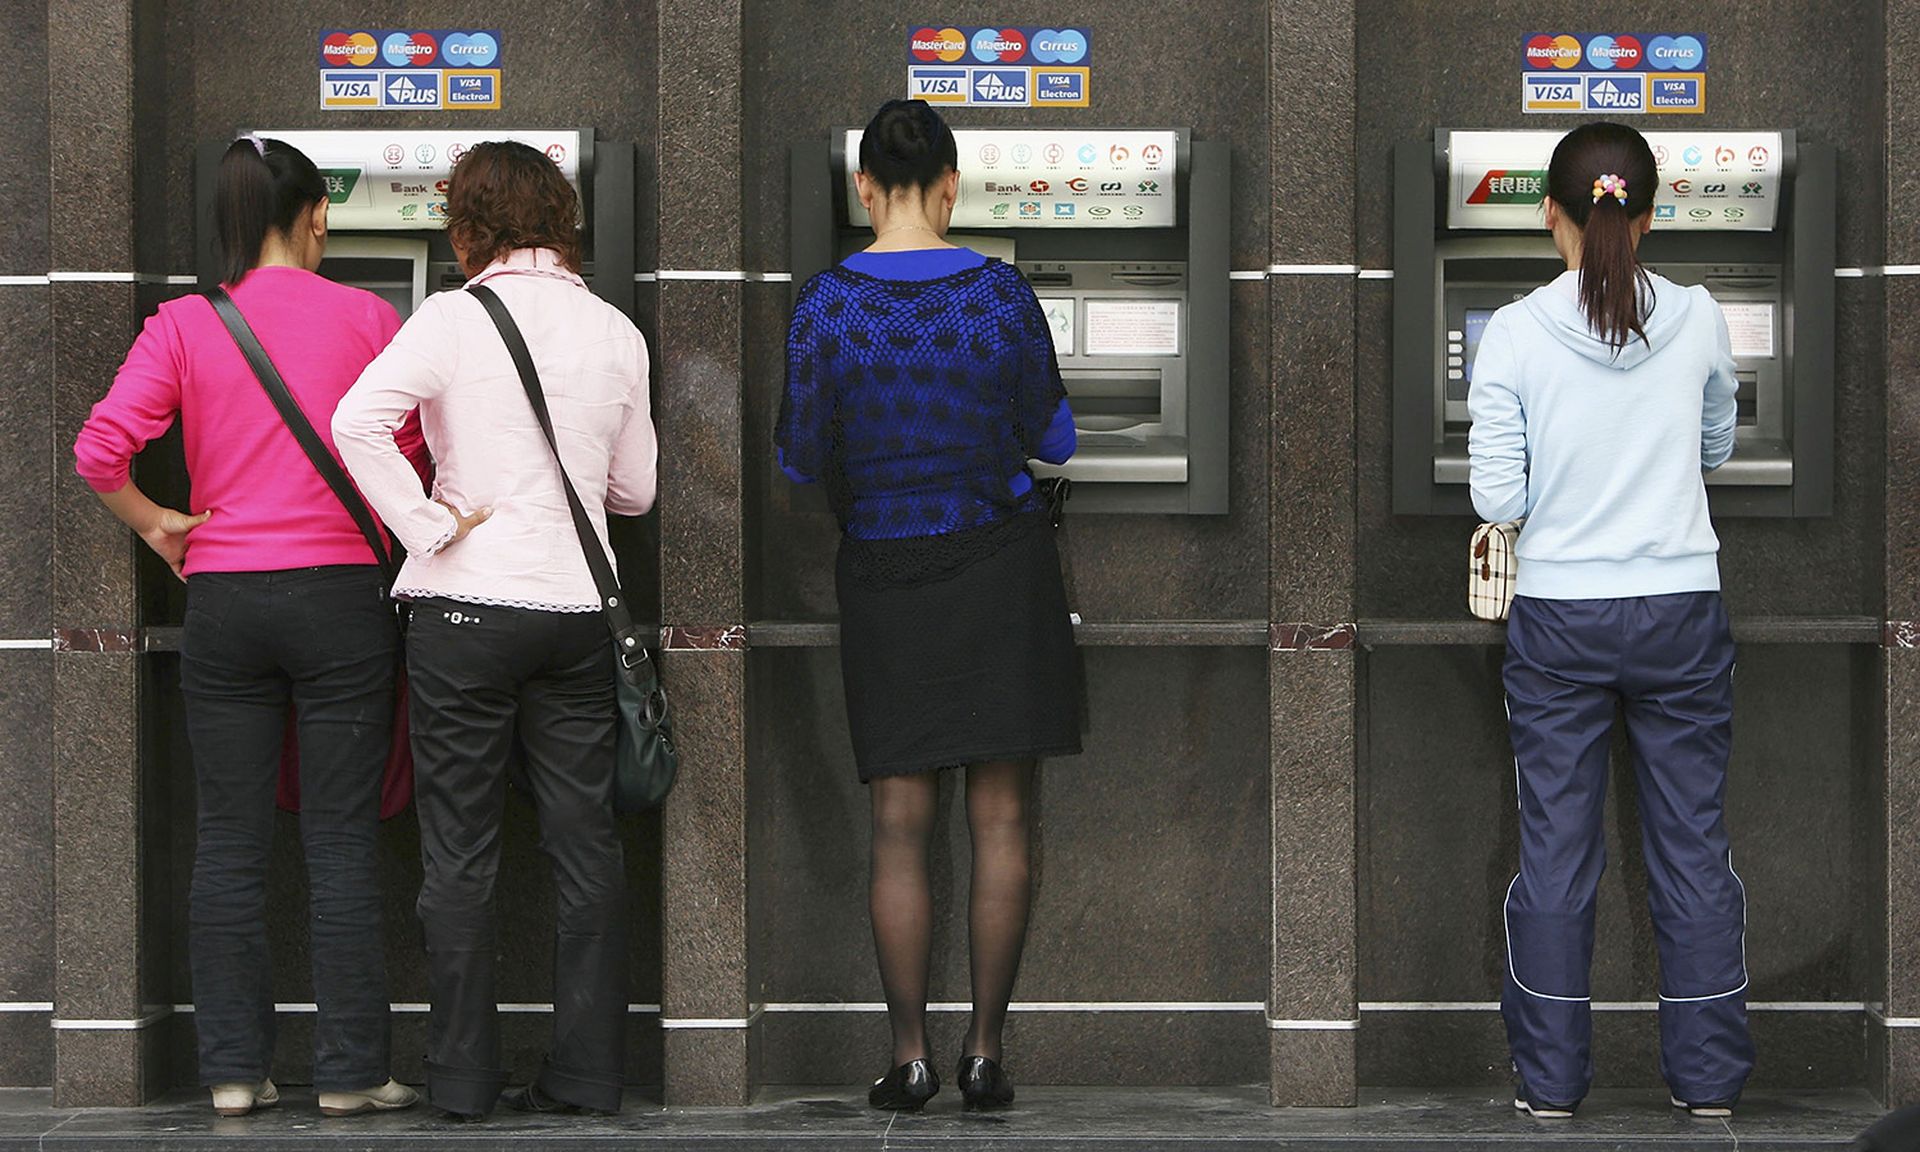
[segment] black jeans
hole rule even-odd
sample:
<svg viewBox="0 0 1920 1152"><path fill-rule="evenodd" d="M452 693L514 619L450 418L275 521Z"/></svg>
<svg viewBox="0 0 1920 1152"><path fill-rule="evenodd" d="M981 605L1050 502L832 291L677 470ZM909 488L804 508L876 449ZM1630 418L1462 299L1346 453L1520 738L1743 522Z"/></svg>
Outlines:
<svg viewBox="0 0 1920 1152"><path fill-rule="evenodd" d="M538 812L541 848L552 863L556 889L554 1043L536 1082L545 1094L573 1105L611 1111L621 1107L627 1006L626 887L623 853L611 806L615 741L615 696L612 646L603 619L596 612L564 613L418 599L407 645L423 882L417 909L425 931L432 1002L427 1057L429 1101L439 1107L466 1114L488 1114L505 1084L495 993L496 927L494 892L509 766L518 743Z"/></svg>
<svg viewBox="0 0 1920 1152"><path fill-rule="evenodd" d="M399 634L378 570L371 566L335 566L272 572L202 573L190 577L182 652L182 686L197 782L198 834L190 901L190 953L201 1083L258 1082L271 1070L275 1020L266 928L266 874L275 820L275 798L289 703L297 708L301 766L301 830L309 878L312 980L318 1015L314 1039L314 1085L324 1091L363 1089L384 1083L389 1075L389 1012L375 855L381 778L389 750Z"/></svg>

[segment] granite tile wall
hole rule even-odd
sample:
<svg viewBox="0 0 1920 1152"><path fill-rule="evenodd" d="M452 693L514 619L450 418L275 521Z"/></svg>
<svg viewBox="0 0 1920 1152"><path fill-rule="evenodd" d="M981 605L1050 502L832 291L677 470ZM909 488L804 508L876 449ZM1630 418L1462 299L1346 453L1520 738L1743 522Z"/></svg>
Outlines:
<svg viewBox="0 0 1920 1152"><path fill-rule="evenodd" d="M1267 733L1246 719L1265 714L1264 653L1258 649L1085 649L1090 718L1082 756L1048 761L1040 770L1032 927L1016 998L1021 1001L1220 1001L1257 1004L1265 998L1268 968ZM765 757L749 763L755 836L767 842L749 885L762 891L762 916L750 925L757 966L756 998L772 1005L881 1001L865 905L869 808L852 763L838 663L834 649L761 649L753 651L756 723L766 725ZM1215 1082L1264 1078L1265 1045L1257 1014L1059 1016L1016 1014L1008 1039L1025 1083ZM874 1074L885 1062L884 1014L769 1013L765 1039L768 1076L840 1082ZM961 779L944 777L931 871L936 903L931 1001L969 1000L965 923L969 854ZM1102 1040L1077 1056L1066 1056L1083 1024Z"/></svg>
<svg viewBox="0 0 1920 1152"><path fill-rule="evenodd" d="M0 314L8 318L0 328L0 362L10 366L0 397L8 416L0 425L0 524L4 524L5 546L0 548L0 638L46 638L53 626L51 581L53 533L47 511L52 501L55 448L53 433L54 419L52 293L48 286L0 286Z"/></svg>
<svg viewBox="0 0 1920 1152"><path fill-rule="evenodd" d="M54 980L53 875L47 864L53 853L53 789L50 715L53 695L53 656L46 651L0 651L0 874L9 878L0 893L0 999L14 1004L52 1001ZM0 1085L41 1086L51 1082L52 1034L48 1028L49 1012L0 1012Z"/></svg>
<svg viewBox="0 0 1920 1152"><path fill-rule="evenodd" d="M1096 43L1092 110L952 109L948 118L955 126L1182 126L1233 146L1232 266L1264 269L1268 260L1267 6L1238 0L1140 22L1137 5L1121 0L1096 0L1076 6L1071 16ZM1264 288L1255 284L1234 284L1230 509L1225 517L1079 515L1067 551L1076 582L1075 606L1089 620L1262 618L1266 610L1267 504L1265 357L1268 340ZM810 8L756 0L746 6L749 27L745 114L750 133L744 207L746 264L751 270L788 268L788 147L793 140L823 138L831 126L863 125L882 101L902 94L907 11L873 0ZM749 525L755 618L819 618L834 614L831 584L832 521L818 492L798 492L772 464L767 433L783 386L781 350L786 324L785 288L751 307L747 338L749 430L745 469L764 515ZM1045 6L964 4L940 12L941 19L960 23L1044 24L1064 18ZM802 41L847 44L847 52L821 54L780 49Z"/></svg>
<svg viewBox="0 0 1920 1152"><path fill-rule="evenodd" d="M10 160L0 173L0 275L39 274L49 270L51 260L49 158L47 41L48 33L48 6L38 0L9 0L0 7L8 32L15 83L4 111L0 113L0 153Z"/></svg>

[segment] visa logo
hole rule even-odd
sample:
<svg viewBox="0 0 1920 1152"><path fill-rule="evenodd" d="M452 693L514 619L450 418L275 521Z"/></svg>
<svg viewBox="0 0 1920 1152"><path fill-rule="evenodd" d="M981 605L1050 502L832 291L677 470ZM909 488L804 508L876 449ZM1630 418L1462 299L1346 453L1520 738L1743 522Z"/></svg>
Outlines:
<svg viewBox="0 0 1920 1152"><path fill-rule="evenodd" d="M378 105L377 75L363 72L322 72L322 107L370 107Z"/></svg>
<svg viewBox="0 0 1920 1152"><path fill-rule="evenodd" d="M385 81L384 102L386 107L436 108L440 106L440 91L437 76L422 74L390 73Z"/></svg>
<svg viewBox="0 0 1920 1152"><path fill-rule="evenodd" d="M964 68L914 68L909 70L909 89L911 97L925 100L931 103L966 103L969 73Z"/></svg>
<svg viewBox="0 0 1920 1152"><path fill-rule="evenodd" d="M1583 81L1557 77L1545 77L1527 76L1524 97L1530 106L1555 105L1568 105L1577 106L1583 97Z"/></svg>
<svg viewBox="0 0 1920 1152"><path fill-rule="evenodd" d="M1028 101L1028 72L1024 69L976 69L972 76L974 103L988 105L1025 106Z"/></svg>

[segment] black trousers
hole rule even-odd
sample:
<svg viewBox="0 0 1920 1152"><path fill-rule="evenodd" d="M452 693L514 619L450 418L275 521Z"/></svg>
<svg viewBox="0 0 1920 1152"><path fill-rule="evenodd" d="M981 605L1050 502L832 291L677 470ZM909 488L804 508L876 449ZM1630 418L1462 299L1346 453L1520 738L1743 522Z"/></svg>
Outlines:
<svg viewBox="0 0 1920 1152"><path fill-rule="evenodd" d="M432 1002L427 1059L429 1100L438 1107L467 1114L488 1114L505 1085L495 988L497 926L494 899L508 770L518 741L538 811L540 846L552 863L556 889L554 1041L536 1084L550 1097L584 1107L617 1111L622 1098L628 964L624 856L611 805L616 740L612 645L599 613L561 613L418 599L408 640L410 715L424 878L417 909L425 931Z"/></svg>
<svg viewBox="0 0 1920 1152"><path fill-rule="evenodd" d="M301 767L301 831L308 871L312 980L318 1015L314 1040L314 1085L322 1091L365 1089L386 1082L389 1068L389 1011L375 857L381 779L389 748L399 634L378 570L371 566L337 566L274 572L202 573L190 577L182 649L182 684L197 783L198 835L191 888L189 945L201 1083L258 1082L271 1070L275 1019L266 928L266 878L288 704L297 706Z"/></svg>

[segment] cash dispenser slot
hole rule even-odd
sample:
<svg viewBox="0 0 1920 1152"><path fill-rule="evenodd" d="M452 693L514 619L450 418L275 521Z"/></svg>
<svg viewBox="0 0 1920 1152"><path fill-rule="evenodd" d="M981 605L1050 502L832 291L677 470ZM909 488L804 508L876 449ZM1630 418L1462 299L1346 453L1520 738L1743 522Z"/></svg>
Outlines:
<svg viewBox="0 0 1920 1152"><path fill-rule="evenodd" d="M1185 129L955 128L961 185L948 239L1012 264L1032 286L1045 314L1076 427L1077 451L1064 466L1030 463L1035 476L1066 476L1074 481L1074 512L1221 514L1228 510L1228 338L1230 150L1223 141L1194 141ZM795 294L816 273L873 242L853 184L860 132L837 128L822 141L792 146L792 269Z"/></svg>
<svg viewBox="0 0 1920 1152"><path fill-rule="evenodd" d="M1834 151L1781 132L1648 132L1662 171L1652 230L1640 244L1642 263L1677 284L1705 286L1727 321L1737 381L1734 456L1705 477L1716 513L1764 516L1830 515L1832 495ZM1431 142L1406 142L1395 157L1394 510L1401 514L1470 513L1467 403L1480 338L1493 313L1559 276L1566 269L1545 232L1540 200L1556 132L1442 132Z"/></svg>

